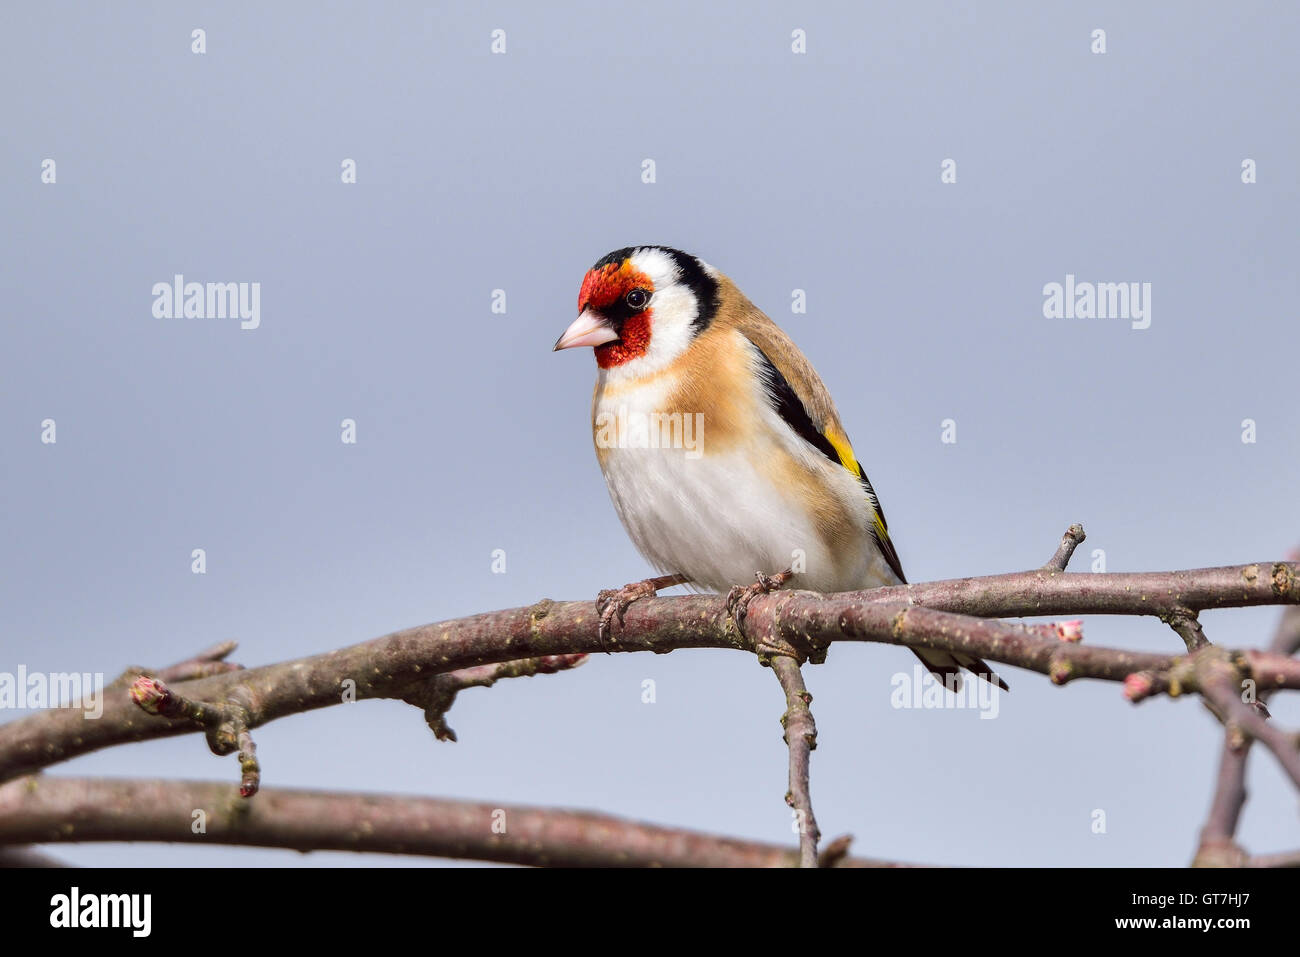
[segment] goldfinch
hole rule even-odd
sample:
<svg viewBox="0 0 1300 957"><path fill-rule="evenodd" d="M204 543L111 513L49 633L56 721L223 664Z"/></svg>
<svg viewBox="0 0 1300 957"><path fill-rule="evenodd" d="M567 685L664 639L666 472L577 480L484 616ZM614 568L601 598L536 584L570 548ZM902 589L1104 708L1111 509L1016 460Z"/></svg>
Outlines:
<svg viewBox="0 0 1300 957"><path fill-rule="evenodd" d="M820 592L836 592L906 582L879 500L853 450L829 394L813 367L789 337L721 272L692 255L665 246L625 247L603 257L584 275L578 298L578 315L553 348L593 347L598 371L591 412L596 454L616 511L636 547L663 575L600 594L602 638L630 602L677 583L730 594L741 615L750 595L793 581L796 586ZM975 656L923 649L916 654L932 672L959 688L962 667L1004 688L1006 684ZM732 587L756 577L758 583L740 591Z"/></svg>

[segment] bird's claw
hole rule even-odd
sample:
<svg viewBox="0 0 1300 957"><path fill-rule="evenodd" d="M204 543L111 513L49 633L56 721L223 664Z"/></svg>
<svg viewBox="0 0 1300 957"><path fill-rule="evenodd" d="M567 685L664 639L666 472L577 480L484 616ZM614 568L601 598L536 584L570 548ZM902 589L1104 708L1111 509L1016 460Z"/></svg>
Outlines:
<svg viewBox="0 0 1300 957"><path fill-rule="evenodd" d="M777 590L793 576L793 569L787 569L775 575L768 575L761 572L755 572L756 583L745 586L737 585L730 590L727 597L728 614L739 629L743 628L749 602L759 595L769 594Z"/></svg>
<svg viewBox="0 0 1300 957"><path fill-rule="evenodd" d="M604 589L599 592L596 601L596 605L599 616L598 634L602 649L608 653L606 646L607 639L613 639L614 623L621 629L625 626L624 617L627 608L635 601L642 598L654 596L657 592L651 581L641 581L628 584L618 589Z"/></svg>

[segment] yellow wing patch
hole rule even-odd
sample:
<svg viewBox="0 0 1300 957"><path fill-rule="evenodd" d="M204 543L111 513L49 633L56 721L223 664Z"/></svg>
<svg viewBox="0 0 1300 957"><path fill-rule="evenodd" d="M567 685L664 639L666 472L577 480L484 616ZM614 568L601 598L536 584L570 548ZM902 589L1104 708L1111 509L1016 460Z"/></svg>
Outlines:
<svg viewBox="0 0 1300 957"><path fill-rule="evenodd" d="M850 442L846 436L832 428L828 428L823 434L834 449L844 467L854 474L861 475L861 470L855 458Z"/></svg>
<svg viewBox="0 0 1300 957"><path fill-rule="evenodd" d="M823 434L834 450L843 466L860 479L866 491L872 510L874 536L887 562L901 580L906 581L898 556L890 538L886 522L877 497L865 473L857 462L850 443L847 437L833 428L827 428Z"/></svg>

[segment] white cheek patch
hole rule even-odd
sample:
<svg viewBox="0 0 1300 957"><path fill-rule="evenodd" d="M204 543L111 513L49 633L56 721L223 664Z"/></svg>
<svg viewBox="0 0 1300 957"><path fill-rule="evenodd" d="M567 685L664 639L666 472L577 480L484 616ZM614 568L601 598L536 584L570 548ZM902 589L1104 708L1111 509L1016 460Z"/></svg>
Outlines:
<svg viewBox="0 0 1300 957"><path fill-rule="evenodd" d="M680 355L689 345L693 337L693 324L698 314L698 307L695 297L687 288L677 285L671 285L659 291L659 287L651 299L650 307L652 314L651 337L645 358L653 361L657 364L666 364Z"/></svg>
<svg viewBox="0 0 1300 957"><path fill-rule="evenodd" d="M680 284L678 269L672 257L658 249L648 248L639 250L630 257L631 266L650 278L655 290L650 301L651 319L650 342L644 355L605 370L609 379L636 378L651 374L665 367L685 352L694 336L693 324L698 316L698 304L692 290Z"/></svg>

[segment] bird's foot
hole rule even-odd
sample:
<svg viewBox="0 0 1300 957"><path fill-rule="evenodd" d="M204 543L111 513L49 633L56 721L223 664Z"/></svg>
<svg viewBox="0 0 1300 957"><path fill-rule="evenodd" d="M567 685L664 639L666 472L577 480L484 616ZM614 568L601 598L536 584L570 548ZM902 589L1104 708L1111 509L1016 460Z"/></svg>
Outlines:
<svg viewBox="0 0 1300 957"><path fill-rule="evenodd" d="M596 605L599 616L598 634L602 649L607 653L606 640L613 638L614 626L615 621L620 630L625 626L624 617L627 608L634 602L642 598L655 596L660 589L686 583L689 579L681 575L666 575L630 583L619 589L604 589L599 592L596 601Z"/></svg>
<svg viewBox="0 0 1300 957"><path fill-rule="evenodd" d="M759 595L773 593L793 577L794 573L790 567L785 570L770 576L760 572L755 573L756 583L746 586L737 585L730 590L727 597L728 614L739 630L743 631L743 626L749 602Z"/></svg>

